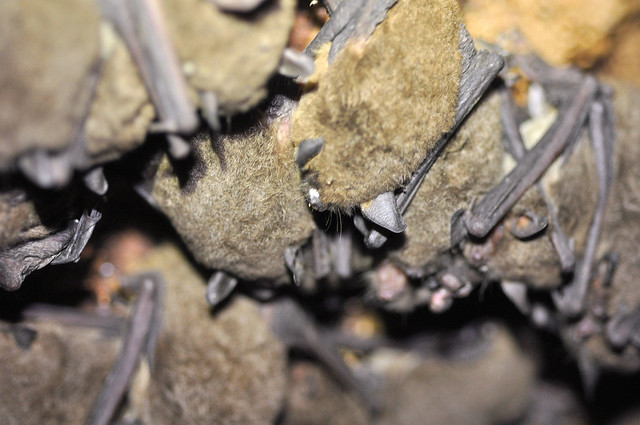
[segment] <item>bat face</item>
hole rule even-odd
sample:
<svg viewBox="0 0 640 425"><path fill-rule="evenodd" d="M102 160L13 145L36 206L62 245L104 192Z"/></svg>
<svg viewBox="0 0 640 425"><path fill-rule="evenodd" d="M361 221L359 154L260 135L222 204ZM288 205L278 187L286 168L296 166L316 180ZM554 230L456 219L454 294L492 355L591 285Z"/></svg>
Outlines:
<svg viewBox="0 0 640 425"><path fill-rule="evenodd" d="M194 146L196 154L194 167L186 170L175 171L166 157L157 171L151 195L162 210L168 217L198 261L208 267L222 270L248 280L264 279L282 283L290 278L284 262L284 250L290 246L302 246L311 234L314 224L299 188L299 173L288 147L278 143L271 129L263 128L258 131L233 137L221 137L215 143L224 145L224 152L219 158L212 147L212 142L207 133L196 135Z"/></svg>
<svg viewBox="0 0 640 425"><path fill-rule="evenodd" d="M454 123L461 69L461 56L458 49L460 23L457 3L452 1L424 2L400 1L390 11L368 40L352 39L327 68L328 47L321 48L316 59L317 75L311 79L313 85L303 97L292 119L291 141L296 148L306 139L323 138L325 147L303 167L303 189L318 207L347 210L373 199L382 192L393 190L407 180L436 142Z"/></svg>

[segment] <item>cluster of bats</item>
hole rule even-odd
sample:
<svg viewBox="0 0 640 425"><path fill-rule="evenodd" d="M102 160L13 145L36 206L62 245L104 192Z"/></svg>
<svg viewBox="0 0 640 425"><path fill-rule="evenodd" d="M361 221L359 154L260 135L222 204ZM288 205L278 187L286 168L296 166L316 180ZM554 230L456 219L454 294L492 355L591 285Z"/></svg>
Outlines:
<svg viewBox="0 0 640 425"><path fill-rule="evenodd" d="M353 0L324 2L330 18L302 54L286 47L296 5L294 1L65 0L65 5L13 0L0 4L0 56L4 60L0 73L0 172L0 287L15 291L29 273L46 265L77 261L98 220L109 187L102 166L139 148L148 133L164 133L167 144L144 146L140 177L131 183L142 197L167 217L197 261L213 271L205 293L210 305L217 306L239 286L259 297L272 296L287 285L307 294L347 284L355 276L365 276L367 299L386 309L407 312L424 305L440 313L484 283L495 282L533 323L557 333L575 356L588 386L593 386L602 367L629 372L640 370L640 294L634 282L640 267L636 252L640 238L640 170L634 163L640 137L640 92L617 82L606 84L576 70L554 69L533 56L516 56L496 49L478 50L462 23L457 0ZM136 312L121 360L87 424L109 422L142 352L157 339L148 304L157 286L142 278ZM300 329L290 330L291 316L312 320L288 299L271 306L278 333L319 350ZM366 390L333 352L317 355L368 400ZM527 86L526 99L514 98L512 87L524 81ZM339 222L336 230L325 221Z"/></svg>

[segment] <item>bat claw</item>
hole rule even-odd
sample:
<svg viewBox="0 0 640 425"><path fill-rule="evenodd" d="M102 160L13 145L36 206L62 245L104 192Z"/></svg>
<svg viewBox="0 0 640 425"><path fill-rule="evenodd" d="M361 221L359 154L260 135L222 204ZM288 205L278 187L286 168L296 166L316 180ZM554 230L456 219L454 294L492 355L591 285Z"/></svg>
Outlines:
<svg viewBox="0 0 640 425"><path fill-rule="evenodd" d="M290 246L285 249L284 255L285 263L287 267L292 273L293 281L295 285L299 286L303 283L304 277L304 262L302 248L294 246Z"/></svg>
<svg viewBox="0 0 640 425"><path fill-rule="evenodd" d="M175 134L167 134L167 139L169 152L172 157L176 159L182 159L186 158L189 154L191 150L190 144L186 140L179 136Z"/></svg>
<svg viewBox="0 0 640 425"><path fill-rule="evenodd" d="M533 237L545 230L548 224L548 218L536 214L530 211L527 211L515 219L509 230L512 235L519 239L528 239Z"/></svg>
<svg viewBox="0 0 640 425"><path fill-rule="evenodd" d="M44 189L58 188L63 186L70 181L72 174L71 164L67 154L63 152L61 153L50 154L44 151L38 149L33 152L22 155L17 162L18 167L26 177L40 187Z"/></svg>
<svg viewBox="0 0 640 425"><path fill-rule="evenodd" d="M322 137L304 140L299 144L296 160L297 165L301 170L305 167L308 162L320 153L324 146L324 141Z"/></svg>
<svg viewBox="0 0 640 425"><path fill-rule="evenodd" d="M107 191L109 186L104 173L103 167L96 167L86 173L83 177L84 182L86 187L95 193L100 196L105 195Z"/></svg>
<svg viewBox="0 0 640 425"><path fill-rule="evenodd" d="M250 12L254 10L262 4L266 0L208 0L221 10L227 12L246 13Z"/></svg>
<svg viewBox="0 0 640 425"><path fill-rule="evenodd" d="M221 127L220 121L218 115L218 103L216 95L211 91L204 91L200 93L200 101L203 114L205 120L211 129L215 131L220 131Z"/></svg>
<svg viewBox="0 0 640 425"><path fill-rule="evenodd" d="M502 281L500 284L503 292L508 299L517 307L519 311L526 315L531 313L532 308L528 298L526 285L520 282Z"/></svg>
<svg viewBox="0 0 640 425"><path fill-rule="evenodd" d="M236 287L238 282L237 278L233 277L222 271L216 271L210 278L207 284L206 297L207 302L213 307L215 307L228 298Z"/></svg>
<svg viewBox="0 0 640 425"><path fill-rule="evenodd" d="M620 350L626 347L631 340L633 334L640 324L640 311L629 313L627 307L623 302L618 309L615 315L610 318L605 328L605 336L610 345L615 349Z"/></svg>
<svg viewBox="0 0 640 425"><path fill-rule="evenodd" d="M278 71L282 76L293 78L306 78L313 74L315 67L314 60L307 54L298 52L291 48L287 48L283 51Z"/></svg>
<svg viewBox="0 0 640 425"><path fill-rule="evenodd" d="M361 204L361 211L363 216L372 222L394 233L401 233L405 230L407 226L398 209L395 196L390 190L379 195L370 202L366 204Z"/></svg>

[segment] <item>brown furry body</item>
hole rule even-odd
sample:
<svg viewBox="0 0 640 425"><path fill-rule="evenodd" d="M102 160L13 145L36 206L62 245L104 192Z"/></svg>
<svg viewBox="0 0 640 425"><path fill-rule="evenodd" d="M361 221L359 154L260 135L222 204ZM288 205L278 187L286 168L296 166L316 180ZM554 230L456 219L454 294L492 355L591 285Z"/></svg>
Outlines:
<svg viewBox="0 0 640 425"><path fill-rule="evenodd" d="M291 0L270 1L267 5L249 14L224 13L211 2L194 0L162 0L169 32L179 57L185 67L189 84L195 91L214 91L223 115L230 115L237 112L243 112L254 106L266 96L266 82L277 70L282 52L286 46L294 18L295 2Z"/></svg>
<svg viewBox="0 0 640 425"><path fill-rule="evenodd" d="M131 150L143 143L150 124L155 115L155 109L151 104L145 87L139 75L137 68L123 42L118 35L114 33L112 29L103 26L101 37L103 48L103 58L104 62L100 80L97 86L94 100L85 126L86 144L86 151L91 163L100 163L118 158L121 154Z"/></svg>
<svg viewBox="0 0 640 425"><path fill-rule="evenodd" d="M0 9L0 53L3 64L0 70L0 169L6 169L17 154L39 148L52 151L64 149L73 138L83 115L89 106L90 78L99 60L99 32L100 18L95 2L87 0L68 0L63 3L46 3L18 0L2 2Z"/></svg>
<svg viewBox="0 0 640 425"><path fill-rule="evenodd" d="M496 92L482 101L461 127L432 167L407 210L404 216L407 226L404 243L400 249L391 252L391 259L412 275L421 275L426 272L431 274L439 268L438 257L450 248L450 238L451 216L459 209L467 208L474 197L480 196L494 186L500 178L503 153L499 112L500 108L500 99Z"/></svg>
<svg viewBox="0 0 640 425"><path fill-rule="evenodd" d="M255 302L239 296L213 316L204 296L206 286L204 280L175 246L167 244L159 247L137 266L142 270L158 270L162 272L166 286L163 330L158 343L155 366L151 370L148 392L141 386L142 392L136 394L134 402L146 423L198 425L227 424L272 424L282 405L285 391L286 351L264 321ZM138 384L144 384L143 380L139 376Z"/></svg>
<svg viewBox="0 0 640 425"><path fill-rule="evenodd" d="M44 7L38 2L5 1L0 8L0 54L4 63L0 74L0 170L12 169L17 156L40 149L48 154L65 153L69 169L86 170L94 165L115 159L142 144L151 122L156 114L138 70L123 42L110 25L102 21L98 4L85 0L66 0L68 4ZM197 104L198 92L211 91L216 95L220 112L226 115L247 111L265 97L267 80L276 73L293 21L295 3L291 0L275 1L247 15L223 12L210 2L165 0L162 4L164 18L191 90L191 97Z"/></svg>
<svg viewBox="0 0 640 425"><path fill-rule="evenodd" d="M623 313L630 314L640 309L640 292L637 285L640 272L640 262L637 257L640 244L640 191L638 187L640 176L637 165L637 159L640 155L640 125L640 91L627 85L615 84L614 104L616 111L616 146L614 179L610 191L602 231L595 258L597 263L610 253L616 253L620 258L610 283L604 282L603 277L597 272L592 279L587 299L585 318L605 325L608 319ZM582 228L588 226L595 209L595 198L597 194L597 179L593 151L589 145L584 143L565 166L565 176L575 176L558 181L554 187L554 196L559 206L559 215L567 224L577 221L582 231L576 235L586 234L587 229ZM600 366L628 372L640 370L640 350L634 346L629 345L620 350L613 350L600 331L583 338L575 337L580 333L579 326L570 322L565 324L562 334L567 345L578 356L584 356L596 361ZM584 204L577 196L588 192L594 199L590 204ZM576 237L576 247L584 247ZM594 272L599 270L595 264Z"/></svg>
<svg viewBox="0 0 640 425"><path fill-rule="evenodd" d="M79 425L84 423L89 410L101 389L121 346L121 340L117 338L107 338L100 330L65 326L49 323L39 323L30 326L38 332L36 338L29 348L25 349L18 346L10 333L0 332L0 377L4 387L0 394L0 415L4 425L21 425L58 424Z"/></svg>
<svg viewBox="0 0 640 425"><path fill-rule="evenodd" d="M317 80L317 87L303 96L293 117L291 138L296 147L305 139L321 137L326 141L323 150L306 165L303 189L317 188L323 206L346 210L371 200L380 193L397 188L410 177L440 137L452 127L454 121L461 70L461 56L458 50L459 8L457 2L446 0L427 2L400 0L388 13L387 18L376 29L368 41L351 39L327 69L327 48L322 50L315 61L319 73L311 81Z"/></svg>
<svg viewBox="0 0 640 425"><path fill-rule="evenodd" d="M277 147L276 139L271 130L265 128L255 133L223 138L215 143L224 142L224 165L212 148L209 136L203 133L196 137L197 166L189 171L190 179L195 179L186 191L172 169L168 158L164 159L156 175L152 195L174 226L198 261L208 267L223 270L249 280L262 279L285 283L289 278L284 259L284 251L289 246L301 246L309 237L315 226L299 189L300 177L289 148Z"/></svg>
<svg viewBox="0 0 640 425"><path fill-rule="evenodd" d="M422 424L491 424L508 422L517 418L525 409L528 396L534 384L535 366L532 358L522 351L509 331L501 325L492 323L483 325L488 328L484 333L486 347L470 359L422 358L418 354L380 350L374 356L373 367L385 376L387 381L384 392L385 410L374 423L378 425L389 424L399 425Z"/></svg>

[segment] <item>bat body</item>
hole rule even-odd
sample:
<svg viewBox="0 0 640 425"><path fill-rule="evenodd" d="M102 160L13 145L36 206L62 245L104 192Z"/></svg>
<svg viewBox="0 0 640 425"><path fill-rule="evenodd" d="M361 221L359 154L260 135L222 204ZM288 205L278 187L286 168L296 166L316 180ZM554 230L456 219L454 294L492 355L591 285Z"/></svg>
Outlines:
<svg viewBox="0 0 640 425"><path fill-rule="evenodd" d="M466 348L474 347L478 350L468 358L442 357L423 357L416 353L404 353L393 350L380 350L368 361L374 369L385 376L386 382L384 391L386 404L384 412L374 423L379 424L413 424L417 423L438 424L444 423L459 424L475 423L480 424L500 423L518 418L526 408L528 395L533 386L535 369L533 359L521 351L513 337L504 327L495 323L484 323L485 331L478 341L469 343ZM466 402L461 404L459 397L463 397Z"/></svg>
<svg viewBox="0 0 640 425"><path fill-rule="evenodd" d="M137 265L142 270L159 270L163 275L167 286L163 314L164 325L158 339L154 362L146 382L133 397L135 410L145 423L164 424L182 423L187 424L272 423L279 411L284 397L285 383L286 350L270 330L259 311L257 302L238 295L213 316L204 295L206 282L175 245L163 244Z"/></svg>
<svg viewBox="0 0 640 425"><path fill-rule="evenodd" d="M168 217L198 261L210 268L219 269L246 280L260 280L280 283L289 282L289 273L285 265L285 250L291 246L302 246L311 235L314 224L299 188L299 175L289 147L278 143L275 129L265 127L232 137L221 136L215 143L224 143L224 154L217 156L207 132L202 133L194 140L195 164L191 169L174 169L167 157L160 165L150 192L157 205Z"/></svg>
<svg viewBox="0 0 640 425"><path fill-rule="evenodd" d="M41 188L59 188L67 186L75 170L83 172L117 158L142 144L149 130L170 132L169 142L172 154L183 157L190 147L174 133L191 134L198 124L196 106L200 105L208 122L218 127L218 112L228 116L249 110L265 97L267 80L278 71L293 20L293 1L276 2L241 16L234 12L224 11L212 2L183 2L147 0L133 2L70 0L64 9L49 10L35 3L10 1L3 5L4 32L0 36L0 51L6 64L0 76L2 83L0 125L0 170L13 172L17 168ZM151 124L155 116L160 121Z"/></svg>
<svg viewBox="0 0 640 425"><path fill-rule="evenodd" d="M14 425L22 424L26 425L46 423L55 424L82 424L92 403L97 397L121 346L121 340L112 336L107 336L99 329L79 328L53 323L49 319L48 323L31 323L27 325L36 332L34 341L27 347L20 347L10 333L0 332L0 358L4 365L0 374L5 389L0 396L0 413L4 423Z"/></svg>
<svg viewBox="0 0 640 425"><path fill-rule="evenodd" d="M311 77L308 88L292 118L291 141L297 148L303 140L323 137L324 147L303 169L305 194L314 189L319 196L319 201L313 203L319 207L347 211L403 184L417 168L438 139L454 125L462 60L458 48L460 23L458 5L449 1L422 3L400 1L388 11L387 17L375 30L369 39L355 38L348 41L332 63L328 65L329 45L319 49L316 61L316 75Z"/></svg>

